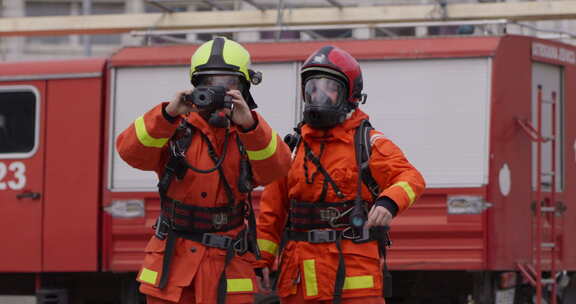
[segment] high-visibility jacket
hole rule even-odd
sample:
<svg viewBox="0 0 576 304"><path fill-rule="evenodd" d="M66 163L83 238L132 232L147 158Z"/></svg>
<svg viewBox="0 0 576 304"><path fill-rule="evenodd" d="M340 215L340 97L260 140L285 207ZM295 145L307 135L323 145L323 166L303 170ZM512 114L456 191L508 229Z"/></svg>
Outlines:
<svg viewBox="0 0 576 304"><path fill-rule="evenodd" d="M224 257L226 252L220 249L206 247L199 243L185 239L178 239L176 245L170 267L168 282L164 289L157 288L161 274L165 241L152 236L145 250L146 254L144 262L137 278L141 283L140 292L159 298L177 302L180 297L183 287L190 285L202 263L210 264L214 272L214 276L201 279L208 290L196 291L197 296L208 302L215 302L219 275L224 267ZM241 154L236 143L238 136L245 147L253 173L253 182L258 185L265 185L286 175L291 162L289 149L276 132L272 130L265 120L255 112L251 112L257 124L255 129L245 132L240 131L234 126L230 127L228 150L222 166L224 174L232 189L237 202L244 200L247 195L238 191L239 165ZM180 123L181 117L172 122L168 120L162 112L165 103L155 107L134 121L117 139L117 149L123 160L133 167L143 170L155 171L160 178L162 174L168 158L168 142ZM215 207L226 206L228 199L221 179L217 170L207 174L199 174L189 169L182 180L174 179L166 196L184 203L202 207ZM221 156L225 135L225 129L213 128L197 113L189 113L187 121L196 128L186 155L187 161L193 166L200 169L210 169L215 165L208 152L208 146L199 133L205 134L212 144L217 154ZM253 270L254 257L250 252L232 259L231 265L233 270L227 271L227 293L253 293L256 286ZM233 237L245 227L240 227L223 233Z"/></svg>
<svg viewBox="0 0 576 304"><path fill-rule="evenodd" d="M263 267L272 267L283 233L286 228L291 201L306 202L322 204L319 200L323 191L324 176L318 173L312 181L310 179L317 169L310 161L306 164L304 160L304 149L301 143L297 148L288 176L269 185L264 190L260 204L260 213L258 217L258 244L263 257L258 263ZM310 243L303 241L289 241L283 251L281 271L277 287L280 297L286 297L296 293L298 284L302 284L305 299L328 300L332 298L338 263L338 250L335 243ZM354 133L361 122L369 117L358 108L344 123L327 130L315 130L306 125L301 128L302 138L308 145L345 196L340 199L329 185L324 202L337 202L353 200L357 196L358 172L354 144ZM423 177L408 161L400 149L380 132L372 130L370 134L371 150L369 165L371 173L381 189L380 197L384 196L393 200L398 208L398 214L410 207L424 190L425 184ZM382 273L380 269L378 243L374 241L360 244L344 239L341 243L345 261L346 275L343 288L343 298L382 295ZM362 200L372 201L371 195L366 186L362 184ZM324 142L323 153L319 150Z"/></svg>

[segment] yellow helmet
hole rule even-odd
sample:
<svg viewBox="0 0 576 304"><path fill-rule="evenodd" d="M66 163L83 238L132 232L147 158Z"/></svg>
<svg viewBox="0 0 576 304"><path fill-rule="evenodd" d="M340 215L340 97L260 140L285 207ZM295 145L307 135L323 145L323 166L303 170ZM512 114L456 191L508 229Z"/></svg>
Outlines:
<svg viewBox="0 0 576 304"><path fill-rule="evenodd" d="M198 48L192 56L190 68L191 83L196 87L199 82L199 78L203 75L236 75L243 79L245 84L243 92L243 96L251 109L253 109L257 107L249 91L251 83L257 85L261 80L261 73L250 69L251 62L249 53L241 44L223 37L217 37L204 43Z"/></svg>

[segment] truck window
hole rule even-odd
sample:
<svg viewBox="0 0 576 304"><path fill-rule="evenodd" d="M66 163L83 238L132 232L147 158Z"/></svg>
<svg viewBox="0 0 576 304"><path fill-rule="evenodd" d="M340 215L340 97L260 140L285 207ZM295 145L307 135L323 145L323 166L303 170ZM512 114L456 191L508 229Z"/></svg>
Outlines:
<svg viewBox="0 0 576 304"><path fill-rule="evenodd" d="M33 91L24 89L17 90L3 89L0 86L0 157L4 154L11 153L23 154L32 152L35 146L35 137L37 120L36 95Z"/></svg>

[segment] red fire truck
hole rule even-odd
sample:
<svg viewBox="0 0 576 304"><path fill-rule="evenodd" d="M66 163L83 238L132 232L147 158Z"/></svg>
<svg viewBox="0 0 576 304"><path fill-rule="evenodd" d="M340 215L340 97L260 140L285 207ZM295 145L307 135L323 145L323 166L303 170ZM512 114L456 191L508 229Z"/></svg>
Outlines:
<svg viewBox="0 0 576 304"><path fill-rule="evenodd" d="M391 233L393 244L387 259L395 277L393 303L576 303L576 237L570 235L576 231L576 47L551 41L519 36L453 37L387 40L251 43L245 45L252 54L255 69L263 72L263 83L252 90L260 111L280 134L286 135L301 118L298 70L306 56L324 44L334 44L351 52L362 64L368 101L363 106L375 127L394 140L426 178L429 189L413 207L393 222ZM121 49L110 58L0 64L0 269L0 294L38 294L39 303L138 303L134 277L143 257L143 250L159 211L155 174L131 168L119 158L114 145L115 137L140 115L162 101L169 100L175 92L190 87L187 65L196 45L132 47Z"/></svg>

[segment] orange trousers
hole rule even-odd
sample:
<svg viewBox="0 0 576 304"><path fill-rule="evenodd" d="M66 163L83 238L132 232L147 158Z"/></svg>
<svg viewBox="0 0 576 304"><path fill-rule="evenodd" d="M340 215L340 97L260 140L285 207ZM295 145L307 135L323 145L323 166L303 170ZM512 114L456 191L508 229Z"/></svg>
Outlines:
<svg viewBox="0 0 576 304"><path fill-rule="evenodd" d="M176 304L197 304L195 297L194 289L193 285L183 289L180 301ZM226 301L227 304L252 304L254 301L252 296L245 295L241 296L232 296L228 295ZM165 300L156 298L151 296L146 296L146 304L174 304L175 302ZM216 303L216 298L215 300L211 303ZM207 304L212 304L210 303L204 303Z"/></svg>
<svg viewBox="0 0 576 304"><path fill-rule="evenodd" d="M293 295L283 298L281 298L281 303L284 304L331 304L333 300L326 300L322 301L314 300L304 300L304 295L302 291L301 285L299 285L297 289L297 293ZM371 297L345 298L342 299L342 304L385 304L384 298L377 296L371 296Z"/></svg>

